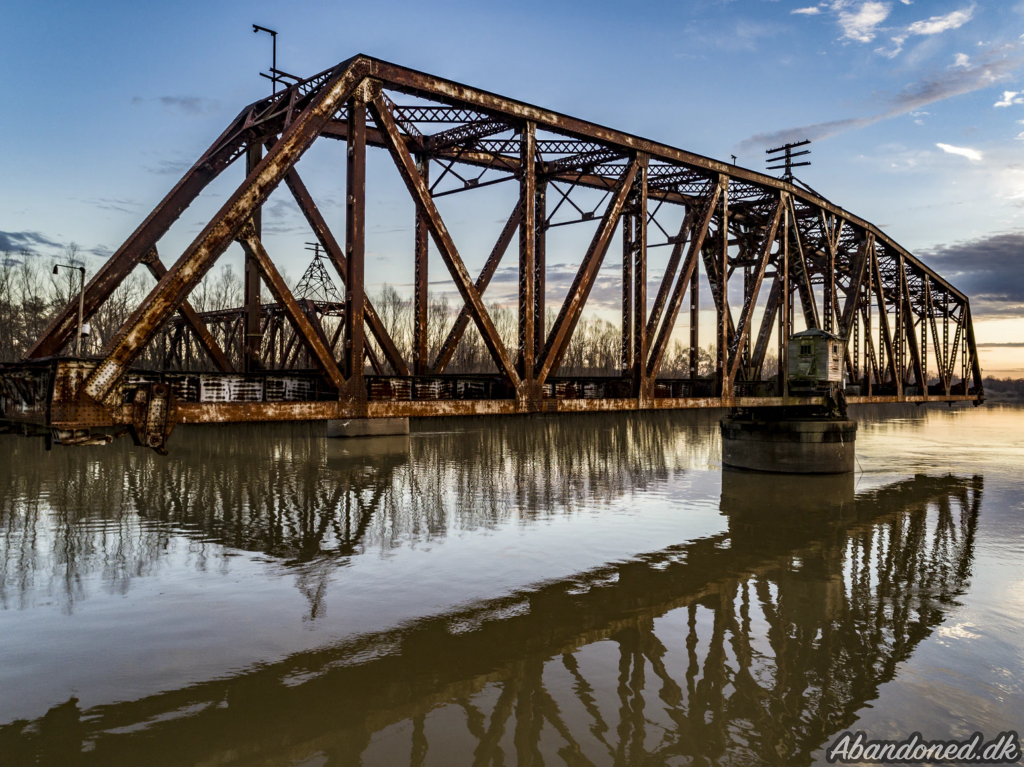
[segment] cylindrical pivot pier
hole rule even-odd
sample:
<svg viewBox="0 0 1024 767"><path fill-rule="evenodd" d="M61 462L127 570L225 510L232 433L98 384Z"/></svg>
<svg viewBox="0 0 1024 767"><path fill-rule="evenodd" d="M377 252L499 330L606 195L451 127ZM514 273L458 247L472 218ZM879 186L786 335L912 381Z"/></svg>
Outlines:
<svg viewBox="0 0 1024 767"><path fill-rule="evenodd" d="M817 418L762 419L730 415L721 421L722 461L725 466L765 472L801 474L839 474L853 472L855 465L855 445L857 421L843 419Z"/></svg>

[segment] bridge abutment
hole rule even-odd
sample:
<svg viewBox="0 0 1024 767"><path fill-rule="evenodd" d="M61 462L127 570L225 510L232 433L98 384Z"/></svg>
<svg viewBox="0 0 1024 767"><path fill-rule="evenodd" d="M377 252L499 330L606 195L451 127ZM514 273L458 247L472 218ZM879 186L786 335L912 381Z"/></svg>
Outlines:
<svg viewBox="0 0 1024 767"><path fill-rule="evenodd" d="M809 414L785 414L780 417L754 411L733 413L721 420L722 452L722 464L729 467L764 472L798 474L841 474L853 472L855 467L855 445L857 422L849 419Z"/></svg>

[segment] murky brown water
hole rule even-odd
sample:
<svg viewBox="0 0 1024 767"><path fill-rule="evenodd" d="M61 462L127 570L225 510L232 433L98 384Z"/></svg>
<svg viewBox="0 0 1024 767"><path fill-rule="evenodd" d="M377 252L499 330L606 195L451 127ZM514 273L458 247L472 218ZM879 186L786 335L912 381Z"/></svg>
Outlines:
<svg viewBox="0 0 1024 767"><path fill-rule="evenodd" d="M884 419L862 411L858 474L839 478L791 478L721 471L715 413L426 422L408 438L326 441L314 427L212 427L175 432L167 459L121 444L45 452L40 442L0 436L0 763L62 765L268 765L809 764L823 762L822 746L848 727L882 739L919 731L931 739L1024 728L1024 409L929 410L909 408Z"/></svg>

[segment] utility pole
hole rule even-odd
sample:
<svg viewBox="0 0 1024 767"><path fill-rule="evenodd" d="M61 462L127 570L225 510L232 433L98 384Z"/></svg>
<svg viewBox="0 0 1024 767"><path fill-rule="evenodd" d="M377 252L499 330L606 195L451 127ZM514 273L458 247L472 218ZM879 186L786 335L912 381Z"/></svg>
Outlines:
<svg viewBox="0 0 1024 767"><path fill-rule="evenodd" d="M766 154L771 155L766 161L769 170L784 169L783 180L792 183L794 177L792 171L793 167L808 166L812 164L808 161L800 162L793 162L794 158L810 154L810 150L805 150L798 152L793 152L793 148L809 145L811 140L805 140L794 143L788 143L780 147L766 150ZM771 165L771 163L781 163L781 165ZM781 152L785 154L776 154Z"/></svg>

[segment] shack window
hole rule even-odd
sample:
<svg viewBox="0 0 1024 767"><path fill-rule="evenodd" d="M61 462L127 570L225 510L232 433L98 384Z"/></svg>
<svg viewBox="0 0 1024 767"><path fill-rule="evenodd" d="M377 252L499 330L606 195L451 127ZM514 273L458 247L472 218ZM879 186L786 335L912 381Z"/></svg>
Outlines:
<svg viewBox="0 0 1024 767"><path fill-rule="evenodd" d="M813 353L812 348L812 344L809 342L802 342L800 348L800 355L809 355Z"/></svg>

